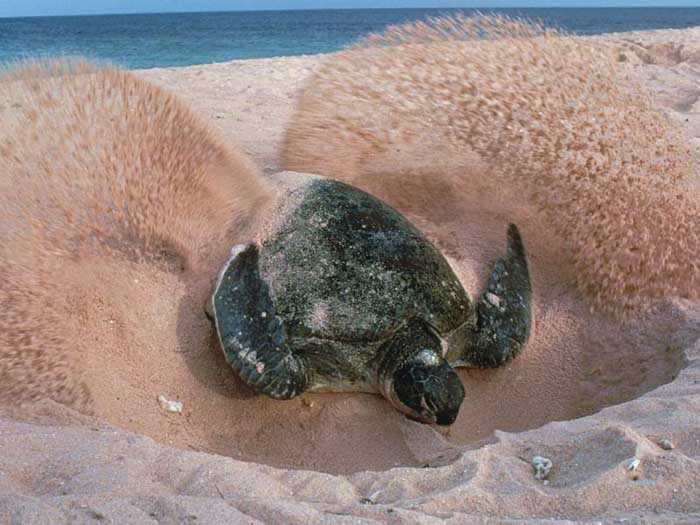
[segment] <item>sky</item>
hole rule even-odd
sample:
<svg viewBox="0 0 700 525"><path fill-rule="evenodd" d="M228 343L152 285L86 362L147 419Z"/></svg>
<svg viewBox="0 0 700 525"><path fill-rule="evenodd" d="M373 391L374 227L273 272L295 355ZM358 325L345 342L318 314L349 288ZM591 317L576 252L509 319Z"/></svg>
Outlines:
<svg viewBox="0 0 700 525"><path fill-rule="evenodd" d="M117 13L142 13L249 10L292 9L379 8L422 7L522 7L534 6L541 7L604 6L687 6L700 7L700 0L510 0L336 0L0 0L0 17L23 16L42 16Z"/></svg>

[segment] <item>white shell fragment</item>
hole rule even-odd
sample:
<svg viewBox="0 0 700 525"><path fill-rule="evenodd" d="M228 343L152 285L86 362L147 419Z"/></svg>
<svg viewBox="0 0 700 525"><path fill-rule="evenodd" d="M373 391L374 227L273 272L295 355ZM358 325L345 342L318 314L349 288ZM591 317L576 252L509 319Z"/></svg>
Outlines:
<svg viewBox="0 0 700 525"><path fill-rule="evenodd" d="M372 505L376 504L376 498L381 494L381 490L377 490L367 497L361 499L360 502L361 503L365 505Z"/></svg>
<svg viewBox="0 0 700 525"><path fill-rule="evenodd" d="M182 413L183 407L183 403L178 401L168 400L164 395L158 395L158 401L161 407L165 410L170 411L168 412Z"/></svg>
<svg viewBox="0 0 700 525"><path fill-rule="evenodd" d="M535 470L535 478L539 480L545 480L549 474L553 464L551 460L547 458L540 456L536 456L532 458L531 463Z"/></svg>
<svg viewBox="0 0 700 525"><path fill-rule="evenodd" d="M658 442L658 446L664 450L673 450L674 448L674 444L668 439L662 439Z"/></svg>
<svg viewBox="0 0 700 525"><path fill-rule="evenodd" d="M640 464L640 460L636 457L632 457L628 462L626 467L628 471L636 471Z"/></svg>

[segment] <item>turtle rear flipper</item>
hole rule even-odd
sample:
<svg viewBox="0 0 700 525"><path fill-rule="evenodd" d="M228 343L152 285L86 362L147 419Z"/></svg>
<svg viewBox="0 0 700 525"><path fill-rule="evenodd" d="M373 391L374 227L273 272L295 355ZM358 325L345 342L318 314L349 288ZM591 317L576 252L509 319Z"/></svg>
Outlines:
<svg viewBox="0 0 700 525"><path fill-rule="evenodd" d="M472 342L465 350L463 361L467 366L486 368L498 367L517 355L527 342L531 328L531 287L525 251L521 237L516 226L510 223L507 234L508 243L506 256L497 261L484 293L476 306L477 320Z"/></svg>
<svg viewBox="0 0 700 525"><path fill-rule="evenodd" d="M258 267L258 248L253 244L234 248L231 259L227 262L219 277L212 299L212 307L219 340L227 361L246 383L254 389L276 399L289 399L303 392L307 386L306 369L301 359L292 352L288 345L284 325L276 315L267 284L260 278Z"/></svg>

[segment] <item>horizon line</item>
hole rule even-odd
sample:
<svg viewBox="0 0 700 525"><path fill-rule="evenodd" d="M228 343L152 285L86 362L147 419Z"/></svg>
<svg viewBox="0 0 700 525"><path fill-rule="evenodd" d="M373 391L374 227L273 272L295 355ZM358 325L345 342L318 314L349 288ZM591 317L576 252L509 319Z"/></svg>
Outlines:
<svg viewBox="0 0 700 525"><path fill-rule="evenodd" d="M282 9L242 9L220 10L184 11L157 11L151 12L145 11L125 12L87 13L59 14L45 14L16 16L0 15L0 19L45 18L104 16L158 15L181 14L216 14L239 13L272 12L319 11L368 11L423 10L429 9L434 10L485 10L483 11L506 9L656 9L660 8L667 9L699 9L700 5L689 6L685 5L648 5L596 6L584 5L556 6L546 5L538 6L531 6L410 6L393 8L389 7L327 8L304 8Z"/></svg>

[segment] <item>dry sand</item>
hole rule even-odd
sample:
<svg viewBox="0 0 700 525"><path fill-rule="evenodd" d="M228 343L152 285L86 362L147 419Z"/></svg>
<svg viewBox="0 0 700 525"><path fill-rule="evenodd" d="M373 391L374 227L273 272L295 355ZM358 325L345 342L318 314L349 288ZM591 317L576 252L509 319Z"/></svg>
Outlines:
<svg viewBox="0 0 700 525"><path fill-rule="evenodd" d="M50 402L12 410L0 422L0 523L88 522L307 523L479 523L579 521L697 523L700 516L700 304L674 300L626 326L589 311L574 288L545 222L526 208L516 214L530 254L536 326L532 340L521 356L500 371L460 371L467 395L455 426L440 431L406 420L377 395L311 394L284 403L253 395L226 367L203 311L211 277L183 277L143 264L101 260L78 268L83 285L69 292L80 317L78 337L94 344L85 358L95 417L82 415ZM278 171L277 149L300 87L324 57L298 57L143 71L139 75L176 92L226 136L237 141L268 173ZM391 190L373 188L417 223L443 250L469 290L475 296L505 244L505 225L512 217L499 211L499 196L477 186L470 195L446 195L439 211L421 205L434 200L419 194L411 201L392 201ZM655 93L656 104L682 124L695 148L700 146L700 29L597 36L618 46L625 65ZM554 464L546 482L535 479L530 461L536 454L550 458ZM157 403L158 395L184 402L183 414L165 412ZM666 451L657 443L668 438L675 448ZM633 457L641 460L636 470L626 468Z"/></svg>

